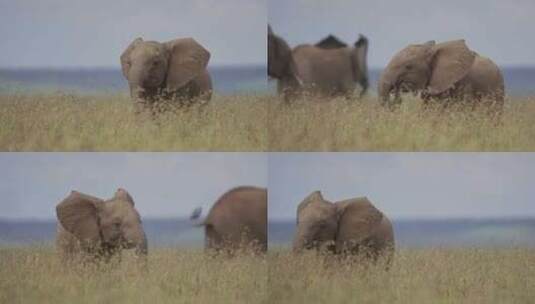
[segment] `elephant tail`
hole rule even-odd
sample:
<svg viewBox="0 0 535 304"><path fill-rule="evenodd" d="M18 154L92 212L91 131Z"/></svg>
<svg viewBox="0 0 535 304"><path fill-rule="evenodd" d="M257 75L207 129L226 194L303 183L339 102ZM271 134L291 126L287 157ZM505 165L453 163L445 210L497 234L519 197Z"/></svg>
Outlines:
<svg viewBox="0 0 535 304"><path fill-rule="evenodd" d="M206 224L205 220L201 220L202 211L202 207L196 207L192 212L189 218L193 223L193 226L199 227L201 226L205 226Z"/></svg>

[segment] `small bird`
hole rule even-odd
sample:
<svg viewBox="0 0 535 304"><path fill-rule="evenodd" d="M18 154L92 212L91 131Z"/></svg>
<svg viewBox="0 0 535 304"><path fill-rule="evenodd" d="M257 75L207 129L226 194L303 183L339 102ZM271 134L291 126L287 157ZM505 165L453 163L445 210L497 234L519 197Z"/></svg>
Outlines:
<svg viewBox="0 0 535 304"><path fill-rule="evenodd" d="M193 210L192 214L190 216L190 220L196 220L201 216L202 212L202 207L197 207L197 208Z"/></svg>

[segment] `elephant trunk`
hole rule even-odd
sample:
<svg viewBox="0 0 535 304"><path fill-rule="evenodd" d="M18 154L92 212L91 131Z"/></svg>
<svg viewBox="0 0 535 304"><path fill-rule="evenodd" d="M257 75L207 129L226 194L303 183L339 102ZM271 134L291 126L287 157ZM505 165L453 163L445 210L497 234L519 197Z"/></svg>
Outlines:
<svg viewBox="0 0 535 304"><path fill-rule="evenodd" d="M148 246L146 237L144 236L142 240L135 246L135 252L138 257L146 257L148 254Z"/></svg>
<svg viewBox="0 0 535 304"><path fill-rule="evenodd" d="M305 249L307 245L307 241L308 237L304 231L303 227L298 226L297 229L292 245L292 251L295 253L300 253Z"/></svg>
<svg viewBox="0 0 535 304"><path fill-rule="evenodd" d="M378 96L380 104L386 107L391 107L400 104L402 100L401 97L399 88L391 81L385 80L381 76L378 87ZM391 96L392 92L395 98L391 99Z"/></svg>
<svg viewBox="0 0 535 304"><path fill-rule="evenodd" d="M378 95L380 104L384 106L391 107L394 105L400 104L402 100L401 98L398 77L399 76L387 67L382 73L379 80L378 89ZM393 100L391 100L391 93L395 94Z"/></svg>
<svg viewBox="0 0 535 304"><path fill-rule="evenodd" d="M128 80L130 89L130 93L131 97L135 102L139 102L143 103L146 99L155 94L161 84L156 84L152 82L151 76L142 65L134 65L130 70Z"/></svg>
<svg viewBox="0 0 535 304"><path fill-rule="evenodd" d="M130 86L130 92L131 98L135 99L135 100L144 98L145 96L146 90L140 86L136 84L131 83Z"/></svg>
<svg viewBox="0 0 535 304"><path fill-rule="evenodd" d="M146 235L140 222L139 225L136 225L125 231L124 232L124 248L131 248L135 249L135 252L138 257L142 257L148 255L148 247Z"/></svg>
<svg viewBox="0 0 535 304"><path fill-rule="evenodd" d="M305 243L304 238L302 238L298 237L294 239L292 246L292 251L295 253L301 253L303 250L305 246Z"/></svg>
<svg viewBox="0 0 535 304"><path fill-rule="evenodd" d="M143 239L137 244L135 248L135 252L137 259L138 267L143 271L147 271L148 269L148 246L146 237L144 235Z"/></svg>

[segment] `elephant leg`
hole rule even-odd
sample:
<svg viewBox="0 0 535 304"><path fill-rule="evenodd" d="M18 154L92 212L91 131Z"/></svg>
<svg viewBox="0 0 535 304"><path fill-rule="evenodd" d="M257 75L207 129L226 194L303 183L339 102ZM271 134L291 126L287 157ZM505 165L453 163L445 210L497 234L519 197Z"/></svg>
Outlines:
<svg viewBox="0 0 535 304"><path fill-rule="evenodd" d="M223 246L223 239L221 235L217 232L213 226L214 225L209 225L209 224L205 226L205 249L208 250L212 250L219 251Z"/></svg>

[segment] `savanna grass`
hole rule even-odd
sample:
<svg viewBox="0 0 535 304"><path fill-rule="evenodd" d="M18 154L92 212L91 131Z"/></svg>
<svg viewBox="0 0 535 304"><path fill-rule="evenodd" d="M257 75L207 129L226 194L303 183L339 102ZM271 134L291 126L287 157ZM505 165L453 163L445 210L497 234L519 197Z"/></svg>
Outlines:
<svg viewBox="0 0 535 304"><path fill-rule="evenodd" d="M438 106L424 108L420 99L407 97L398 109L390 110L379 105L376 99L371 97L360 100L335 99L328 102L305 98L288 104L275 99L270 103L268 119L269 129L269 150L274 151L531 151L535 150L535 98L509 98L506 102L502 117L499 121L484 108L473 110L461 109L454 106L446 109Z"/></svg>
<svg viewBox="0 0 535 304"><path fill-rule="evenodd" d="M129 97L124 95L94 96L83 96L59 94L44 94L40 95L0 95L0 150L5 151L265 151L267 147L267 97L257 96L215 96L208 105L164 112L154 117L148 113L137 114Z"/></svg>
<svg viewBox="0 0 535 304"><path fill-rule="evenodd" d="M329 258L311 253L296 256L284 250L271 250L267 257L243 254L233 258L206 255L201 250L169 249L155 249L150 252L147 271L141 270L132 256L125 255L120 263L64 267L51 247L32 247L28 248L0 248L0 303L353 303L532 303L535 293L535 250L526 248L486 249L467 248L463 249L399 249L388 271L381 261L376 265L357 263Z"/></svg>
<svg viewBox="0 0 535 304"><path fill-rule="evenodd" d="M0 248L0 303L254 303L264 303L267 298L267 275L268 267L266 258L252 255L243 255L233 258L206 255L200 250L158 249L150 251L147 271L140 268L133 256L124 255L120 263L104 264L93 264L68 267L62 264L52 248L47 247L35 248Z"/></svg>
<svg viewBox="0 0 535 304"><path fill-rule="evenodd" d="M296 256L284 251L271 254L269 258L269 303L276 303L472 303L533 303L535 296L535 251L531 249L403 249L398 251L388 271L381 262L376 265L351 264L347 262L334 261L312 254Z"/></svg>
<svg viewBox="0 0 535 304"><path fill-rule="evenodd" d="M445 110L439 107L424 108L418 98L406 98L400 108L392 111L379 106L375 98L366 98L362 100L340 98L327 101L315 101L311 97L285 104L278 96L215 96L207 106L167 111L154 117L149 114L138 115L129 97L124 95L84 96L59 94L37 95L0 95L0 150L5 151L535 151L535 97L508 98L501 120L497 120L483 109L472 111L451 107Z"/></svg>

